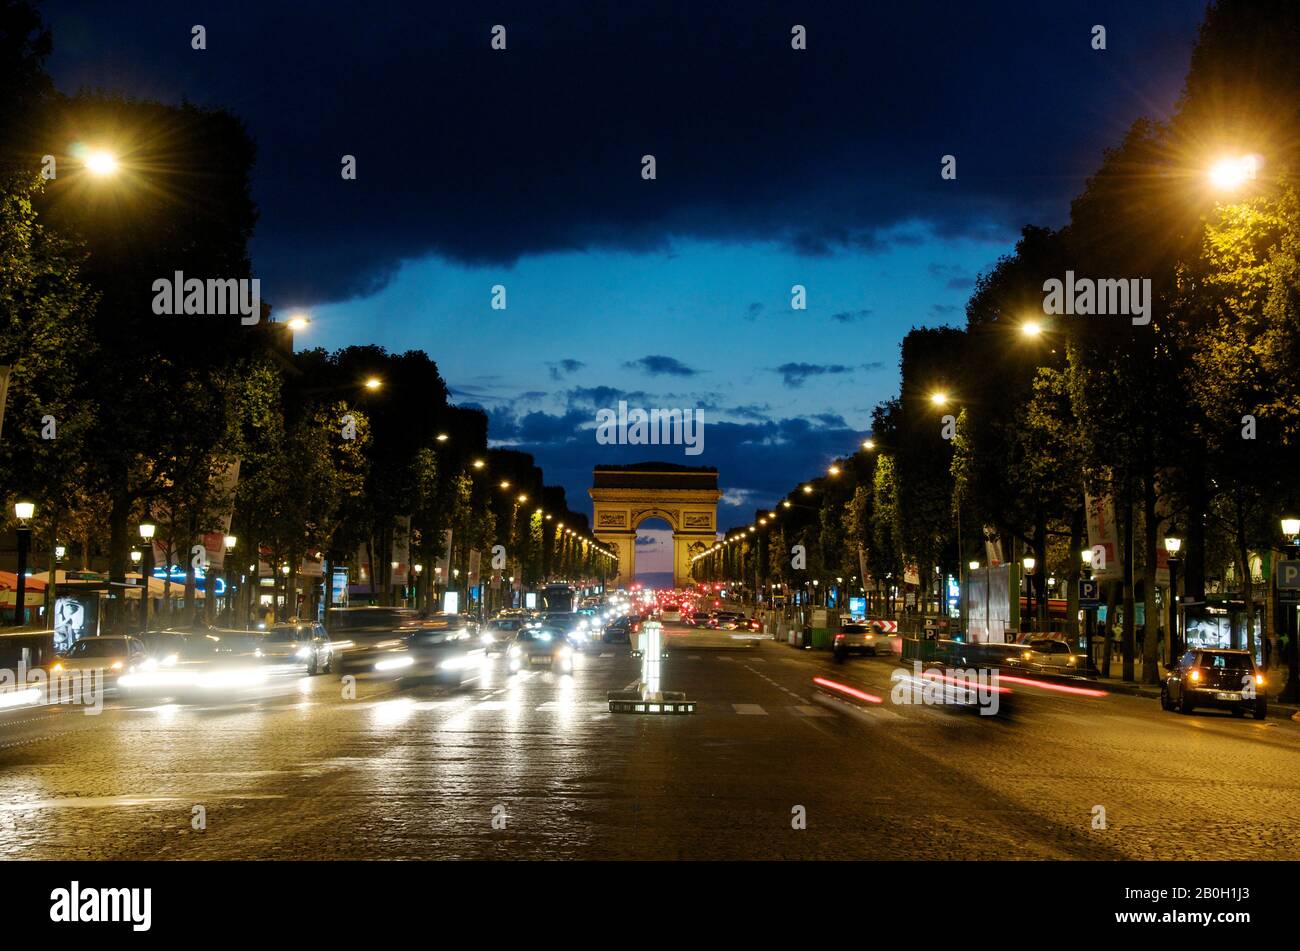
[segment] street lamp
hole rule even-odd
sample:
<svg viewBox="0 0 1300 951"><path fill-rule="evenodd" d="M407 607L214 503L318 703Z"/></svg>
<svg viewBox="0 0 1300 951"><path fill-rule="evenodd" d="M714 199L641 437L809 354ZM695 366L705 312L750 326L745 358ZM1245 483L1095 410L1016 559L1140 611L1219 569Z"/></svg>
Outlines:
<svg viewBox="0 0 1300 951"><path fill-rule="evenodd" d="M89 172L97 177L107 177L116 173L119 168L118 161L112 153L105 150L97 150L88 154L84 161L84 166Z"/></svg>
<svg viewBox="0 0 1300 951"><path fill-rule="evenodd" d="M1026 597L1026 609L1029 614L1029 630L1034 631L1034 593L1031 575L1032 577L1036 564L1036 559L1032 556L1025 556L1022 560L1025 575Z"/></svg>
<svg viewBox="0 0 1300 951"><path fill-rule="evenodd" d="M866 439L862 444L862 449L865 451L871 451L875 449L875 442L871 439Z"/></svg>
<svg viewBox="0 0 1300 951"><path fill-rule="evenodd" d="M1181 642L1178 611L1178 581L1177 572L1181 560L1178 556L1183 540L1172 533L1163 540L1168 555L1169 577L1169 610L1167 666L1172 667L1179 651Z"/></svg>
<svg viewBox="0 0 1300 951"><path fill-rule="evenodd" d="M929 394L929 401L936 406L941 407L945 406L948 401L947 393L940 391Z"/></svg>
<svg viewBox="0 0 1300 951"><path fill-rule="evenodd" d="M381 388L383 384L382 380L373 376L366 379L363 385L368 390L375 391Z"/></svg>
<svg viewBox="0 0 1300 951"><path fill-rule="evenodd" d="M1210 167L1208 175L1211 183L1217 188L1224 191L1235 191L1257 176L1259 158L1253 154L1221 158Z"/></svg>
<svg viewBox="0 0 1300 951"><path fill-rule="evenodd" d="M1036 321L1031 320L1025 322L1020 325L1020 331L1024 336L1032 338L1041 335L1042 331L1042 325Z"/></svg>
<svg viewBox="0 0 1300 951"><path fill-rule="evenodd" d="M19 524L17 531L18 557L15 598L15 626L21 626L25 623L27 559L30 548L31 532L28 522L35 516L35 502L20 498L14 505L14 512Z"/></svg>
<svg viewBox="0 0 1300 951"><path fill-rule="evenodd" d="M1288 640L1288 680L1279 698L1282 702L1294 702L1300 698L1300 637L1295 633L1290 633ZM1281 519L1281 527L1291 551L1292 558L1300 557L1300 519L1291 514ZM1293 620L1297 616L1293 613Z"/></svg>
<svg viewBox="0 0 1300 951"><path fill-rule="evenodd" d="M141 633L147 632L149 620L149 607L150 603L148 585L148 580L153 571L153 540L156 534L156 524L146 520L138 525L138 533L143 543L142 586Z"/></svg>

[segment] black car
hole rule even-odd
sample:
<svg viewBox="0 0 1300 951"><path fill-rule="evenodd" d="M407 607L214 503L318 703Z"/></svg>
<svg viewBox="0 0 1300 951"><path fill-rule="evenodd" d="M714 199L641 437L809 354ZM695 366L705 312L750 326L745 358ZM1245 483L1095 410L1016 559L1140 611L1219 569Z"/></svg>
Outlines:
<svg viewBox="0 0 1300 951"><path fill-rule="evenodd" d="M484 652L477 623L462 615L438 613L423 615L413 609L397 607L355 607L330 610L327 621L335 668L341 675L368 676L395 676L405 679L431 678L440 681L463 683L474 677Z"/></svg>
<svg viewBox="0 0 1300 951"><path fill-rule="evenodd" d="M639 632L641 617L637 615L623 615L606 626L603 632L603 640L608 643L630 643L633 635Z"/></svg>
<svg viewBox="0 0 1300 951"><path fill-rule="evenodd" d="M1257 670L1251 653L1243 650L1213 649L1194 649L1186 652L1162 685L1160 698L1162 709L1189 714L1198 706L1229 709L1235 717L1251 711L1255 719L1265 719L1267 710L1264 675Z"/></svg>

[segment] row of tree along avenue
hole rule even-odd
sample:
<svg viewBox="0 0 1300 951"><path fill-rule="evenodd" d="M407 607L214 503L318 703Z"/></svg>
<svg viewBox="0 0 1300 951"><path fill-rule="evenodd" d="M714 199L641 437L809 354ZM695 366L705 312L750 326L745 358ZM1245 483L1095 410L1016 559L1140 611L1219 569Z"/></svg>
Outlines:
<svg viewBox="0 0 1300 951"><path fill-rule="evenodd" d="M1223 0L1207 12L1177 107L1167 121L1138 120L1104 157L1075 200L1063 228L1025 227L1015 249L975 282L963 328L916 328L902 341L900 394L874 411L872 439L736 531L696 563L696 577L758 585L765 592L840 588L876 598L875 610L896 610L892 598L914 596L918 612L950 613L943 578L963 584L991 560L1027 570L1025 603L1033 608L1029 623L1079 636L1078 580L1089 571L1102 581L1101 612L1118 644L1124 678L1155 681L1158 661L1198 638L1252 650L1265 661L1289 665L1287 694L1296 699L1296 605L1276 583L1279 561L1297 556L1300 509L1300 190L1300 10L1294 3ZM1180 609L1169 623L1170 575L1176 579ZM1056 591L1064 603L1056 621L1049 615ZM799 568L790 552L797 544L806 555Z"/></svg>
<svg viewBox="0 0 1300 951"><path fill-rule="evenodd" d="M562 579L580 582L601 577L610 559L590 537L585 517L568 510L563 490L547 485L530 455L489 447L486 414L452 405L436 364L422 350L400 354L369 346L294 352L293 336L306 322L274 316L252 273L248 247L258 217L249 186L256 148L239 119L221 109L56 93L42 67L51 39L29 4L0 1L0 35L6 38L0 83L0 360L5 398L0 403L0 479L7 523L36 570L102 571L111 590L148 565L183 587L180 623L215 614L217 599L196 597L216 563L246 591L260 591L272 576L283 613L316 608L320 574L346 567L350 580L366 579L381 603L400 596L427 607L436 590L478 584L504 602L509 587ZM100 629L119 629L128 622L123 597L109 597ZM231 620L245 621L255 604L230 597ZM13 619L48 624L49 618L28 610Z"/></svg>

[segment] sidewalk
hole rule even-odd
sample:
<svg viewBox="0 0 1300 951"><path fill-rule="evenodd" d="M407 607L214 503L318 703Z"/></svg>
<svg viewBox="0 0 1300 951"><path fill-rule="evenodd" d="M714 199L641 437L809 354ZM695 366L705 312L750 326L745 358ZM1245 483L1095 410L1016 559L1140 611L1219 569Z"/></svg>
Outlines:
<svg viewBox="0 0 1300 951"><path fill-rule="evenodd" d="M1280 695L1287 673L1286 668L1274 668L1268 672L1265 688L1268 694L1268 718L1293 719L1300 721L1300 705L1279 702L1276 698ZM1142 664L1139 660L1135 665L1135 680L1131 682L1123 681L1120 676L1104 677L1098 676L1094 683L1112 692L1158 699L1160 695L1160 684L1145 684L1141 683ZM1112 660L1111 670L1113 674L1122 671L1122 660ZM1168 672L1162 665L1160 671L1162 681Z"/></svg>

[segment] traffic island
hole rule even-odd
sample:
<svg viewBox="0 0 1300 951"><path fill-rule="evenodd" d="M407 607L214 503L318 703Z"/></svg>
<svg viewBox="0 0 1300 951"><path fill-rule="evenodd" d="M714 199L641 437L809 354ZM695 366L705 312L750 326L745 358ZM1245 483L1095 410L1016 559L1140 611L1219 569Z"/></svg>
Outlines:
<svg viewBox="0 0 1300 951"><path fill-rule="evenodd" d="M634 656L640 656L642 663L641 679L634 688L609 692L607 696L609 713L655 714L691 714L695 712L695 702L687 699L683 692L663 691L660 684L663 660L666 656L663 643L662 625L655 621L647 621L639 633Z"/></svg>

